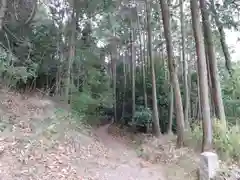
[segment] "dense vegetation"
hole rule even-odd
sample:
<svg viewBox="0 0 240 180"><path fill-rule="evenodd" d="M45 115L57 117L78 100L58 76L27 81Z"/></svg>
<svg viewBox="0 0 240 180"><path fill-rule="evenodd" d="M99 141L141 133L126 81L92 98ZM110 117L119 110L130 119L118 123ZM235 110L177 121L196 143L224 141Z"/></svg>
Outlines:
<svg viewBox="0 0 240 180"><path fill-rule="evenodd" d="M223 4L209 0L202 0L180 1L159 0L155 1L142 0L134 1L115 1L109 0L101 1L91 0L79 1L75 0L25 1L18 1L17 5L11 1L1 0L0 16L1 84L19 91L41 91L65 101L71 105L73 112L78 114L79 119L88 120L92 119L99 120L105 115L114 116L115 122L125 125L145 127L145 131L151 131L155 136L159 136L163 133L177 133L177 144L180 148L186 140L184 134L191 132L189 137L197 138L203 138L203 150L212 149L212 145L221 152L228 146L231 157L240 157L239 150L239 136L238 123L240 98L240 66L238 62L231 62L230 49L226 42L225 29L238 29L239 5L234 1L224 0ZM215 124L221 124L221 130L216 130ZM199 121L204 122L201 127ZM225 137L226 133L230 135Z"/></svg>

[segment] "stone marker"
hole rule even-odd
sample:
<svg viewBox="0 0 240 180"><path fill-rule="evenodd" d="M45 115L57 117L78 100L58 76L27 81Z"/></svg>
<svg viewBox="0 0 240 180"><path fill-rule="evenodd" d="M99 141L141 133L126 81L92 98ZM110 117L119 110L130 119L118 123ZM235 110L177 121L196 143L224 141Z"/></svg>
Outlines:
<svg viewBox="0 0 240 180"><path fill-rule="evenodd" d="M219 165L218 156L216 153L210 152L203 152L202 154L201 152L200 158L199 175L199 180L207 180L214 179L216 177L218 169L219 169Z"/></svg>

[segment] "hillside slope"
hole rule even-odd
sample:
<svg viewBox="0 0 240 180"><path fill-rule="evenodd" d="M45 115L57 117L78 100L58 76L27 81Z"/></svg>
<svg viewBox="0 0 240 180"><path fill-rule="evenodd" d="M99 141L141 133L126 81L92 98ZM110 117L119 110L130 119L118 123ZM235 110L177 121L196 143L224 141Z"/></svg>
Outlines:
<svg viewBox="0 0 240 180"><path fill-rule="evenodd" d="M107 133L107 126L103 126L96 130L90 128L71 117L69 113L63 109L59 108L57 104L48 99L42 99L37 96L28 97L4 90L1 90L0 95L1 104L0 109L1 116L0 129L0 179L5 180L52 180L56 179L69 180L78 180L82 179L97 180L143 180L147 179L156 180L164 179L160 165L151 165L136 156L136 152L132 149L128 147L123 143L115 139Z"/></svg>

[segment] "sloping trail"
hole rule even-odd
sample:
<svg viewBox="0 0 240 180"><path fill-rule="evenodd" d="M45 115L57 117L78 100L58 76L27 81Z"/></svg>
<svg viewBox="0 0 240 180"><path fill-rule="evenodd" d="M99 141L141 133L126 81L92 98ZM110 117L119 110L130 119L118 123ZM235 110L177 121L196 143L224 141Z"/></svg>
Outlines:
<svg viewBox="0 0 240 180"><path fill-rule="evenodd" d="M21 95L4 91L0 91L0 114L1 118L0 123L0 180L150 180L164 180L160 166L149 164L138 158L135 151L124 144L120 139L116 139L107 133L108 126L103 126L95 130L89 128L72 118L67 111L57 110L58 105L47 99L42 99L36 96L25 98Z"/></svg>
<svg viewBox="0 0 240 180"><path fill-rule="evenodd" d="M108 134L108 129L109 125L106 125L99 128L95 131L95 135L97 136L100 141L102 141L105 146L111 150L111 159L117 161L115 162L117 166L115 170L112 170L111 177L108 179L119 180L124 180L122 179L131 180L149 180L147 179L156 180L165 180L165 179L162 173L161 175L162 170L160 166L158 165L149 164L141 159L137 157L136 152L125 144L124 143L124 142L120 140L122 139L116 138Z"/></svg>

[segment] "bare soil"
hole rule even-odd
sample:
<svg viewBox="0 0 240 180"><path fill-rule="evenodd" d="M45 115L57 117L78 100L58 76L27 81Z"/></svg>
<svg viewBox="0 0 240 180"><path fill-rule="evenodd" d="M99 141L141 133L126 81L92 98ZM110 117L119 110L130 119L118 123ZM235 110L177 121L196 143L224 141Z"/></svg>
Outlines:
<svg viewBox="0 0 240 180"><path fill-rule="evenodd" d="M161 180L165 179L164 171L161 164L154 164L139 157L135 149L127 145L126 141L111 135L108 132L108 125L102 126L97 129L93 129L80 123L82 122L66 111L58 107L58 105L48 99L42 99L37 96L25 96L4 90L1 90L0 95L1 104L0 105L0 113L1 117L0 122L0 179L5 180L93 180Z"/></svg>

